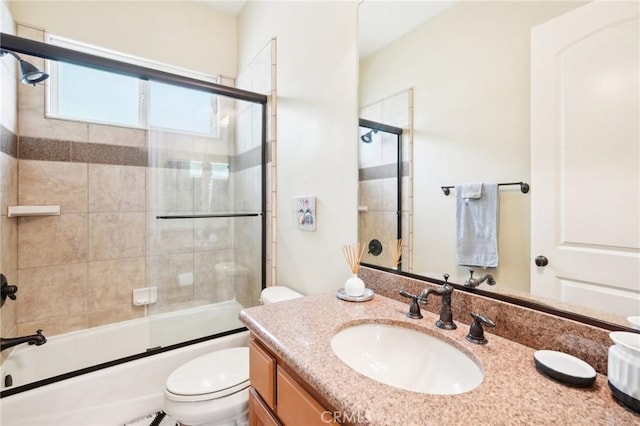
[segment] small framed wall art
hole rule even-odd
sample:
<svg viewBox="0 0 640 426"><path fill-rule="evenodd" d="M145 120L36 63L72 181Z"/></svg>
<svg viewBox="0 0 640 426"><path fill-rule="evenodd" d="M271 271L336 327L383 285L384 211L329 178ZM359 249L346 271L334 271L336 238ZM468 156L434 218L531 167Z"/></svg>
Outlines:
<svg viewBox="0 0 640 426"><path fill-rule="evenodd" d="M294 211L293 211L296 228L302 231L316 231L316 196L295 196L294 199Z"/></svg>

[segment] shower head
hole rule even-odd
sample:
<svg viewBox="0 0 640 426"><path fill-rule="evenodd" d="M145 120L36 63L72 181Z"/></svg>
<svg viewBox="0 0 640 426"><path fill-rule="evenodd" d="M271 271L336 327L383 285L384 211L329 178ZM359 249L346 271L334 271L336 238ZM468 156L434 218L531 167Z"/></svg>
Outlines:
<svg viewBox="0 0 640 426"><path fill-rule="evenodd" d="M365 143L371 143L372 141L372 133L376 133L379 131L374 129L373 129L368 132L362 135L361 138L362 142Z"/></svg>
<svg viewBox="0 0 640 426"><path fill-rule="evenodd" d="M34 85L39 82L46 80L49 76L49 75L39 69L34 65L24 60L13 52L4 49L0 49L0 57L4 56L9 54L15 57L19 62L20 69L21 73L21 80L23 84L32 84Z"/></svg>

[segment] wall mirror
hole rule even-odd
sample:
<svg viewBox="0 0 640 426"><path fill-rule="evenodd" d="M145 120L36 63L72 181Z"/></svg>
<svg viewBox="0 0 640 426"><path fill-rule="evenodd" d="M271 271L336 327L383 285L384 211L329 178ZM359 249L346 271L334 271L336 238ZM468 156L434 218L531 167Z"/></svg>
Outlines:
<svg viewBox="0 0 640 426"><path fill-rule="evenodd" d="M359 117L403 128L406 170L403 185L407 207L403 230L403 271L436 279L449 272L452 281L463 285L474 268L475 279L489 273L495 278L495 286L480 285L477 290L582 315L617 326L634 327L629 317L640 317L640 171L638 5L615 1L604 5L586 2L469 2L390 2L365 0L359 6L360 46ZM498 267L486 268L456 264L456 193L454 187L447 197L441 187L470 183L527 182L531 190L524 194L519 185L501 186L498 192L497 238L499 254ZM361 180L359 204L363 204ZM395 265L372 263L390 268ZM361 234L362 241L372 238Z"/></svg>

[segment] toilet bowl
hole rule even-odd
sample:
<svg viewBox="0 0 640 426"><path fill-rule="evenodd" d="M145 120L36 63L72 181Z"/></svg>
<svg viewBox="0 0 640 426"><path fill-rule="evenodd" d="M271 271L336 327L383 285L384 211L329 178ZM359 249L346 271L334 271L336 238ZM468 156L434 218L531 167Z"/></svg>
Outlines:
<svg viewBox="0 0 640 426"><path fill-rule="evenodd" d="M166 381L164 395L164 411L181 425L188 426L214 425L219 426L243 426L248 425L249 373L249 349L244 346L217 351L194 359L184 364L172 372ZM302 297L302 295L286 287L275 286L264 289L261 294L261 303L266 304Z"/></svg>

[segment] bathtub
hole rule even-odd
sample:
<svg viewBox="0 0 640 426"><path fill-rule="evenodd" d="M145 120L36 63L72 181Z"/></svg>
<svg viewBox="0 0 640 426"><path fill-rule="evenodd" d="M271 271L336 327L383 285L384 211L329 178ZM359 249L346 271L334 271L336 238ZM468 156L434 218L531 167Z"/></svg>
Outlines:
<svg viewBox="0 0 640 426"><path fill-rule="evenodd" d="M248 344L248 331L237 333L159 353L45 385L0 399L0 424L13 426L26 425L50 426L61 425L118 425L161 409L165 379L177 367L191 359L216 350ZM24 384L143 352L147 350L243 327L237 318L241 307L235 300L141 319L54 336L40 347L22 345L16 348L2 366L2 383L6 374L11 374L14 388Z"/></svg>

